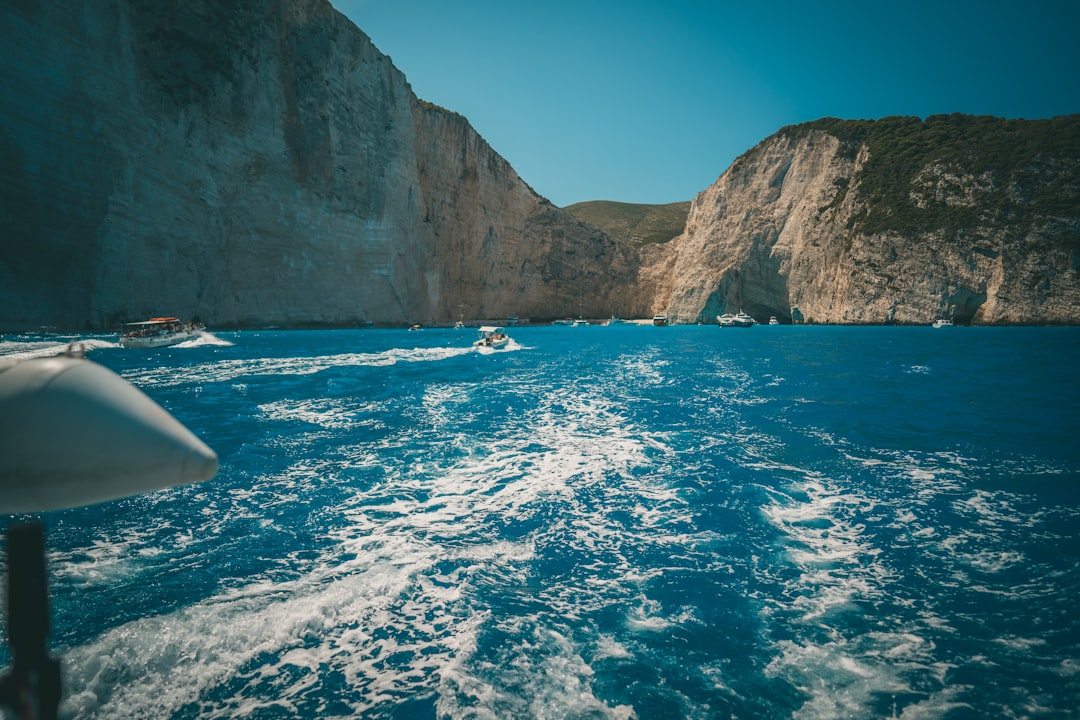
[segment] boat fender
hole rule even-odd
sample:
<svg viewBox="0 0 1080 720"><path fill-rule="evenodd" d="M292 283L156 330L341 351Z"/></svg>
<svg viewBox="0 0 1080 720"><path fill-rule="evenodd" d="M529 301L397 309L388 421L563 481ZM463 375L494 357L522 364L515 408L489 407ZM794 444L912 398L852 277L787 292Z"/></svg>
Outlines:
<svg viewBox="0 0 1080 720"><path fill-rule="evenodd" d="M50 511L99 503L150 491L208 480L216 474L219 460L213 450L147 395L112 371L73 352L68 355L0 363L0 514Z"/></svg>

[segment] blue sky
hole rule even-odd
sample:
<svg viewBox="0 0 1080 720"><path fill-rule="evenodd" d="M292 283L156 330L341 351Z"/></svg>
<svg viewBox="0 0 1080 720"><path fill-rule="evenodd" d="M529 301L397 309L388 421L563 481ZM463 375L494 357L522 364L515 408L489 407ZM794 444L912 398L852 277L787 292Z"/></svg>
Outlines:
<svg viewBox="0 0 1080 720"><path fill-rule="evenodd" d="M417 96L462 114L535 190L560 207L592 199L655 204L689 200L713 183L735 158L784 126L828 116L849 119L959 112L1013 118L1044 118L1080 112L1080 2L1073 0L983 1L840 2L639 0L332 0L406 76Z"/></svg>

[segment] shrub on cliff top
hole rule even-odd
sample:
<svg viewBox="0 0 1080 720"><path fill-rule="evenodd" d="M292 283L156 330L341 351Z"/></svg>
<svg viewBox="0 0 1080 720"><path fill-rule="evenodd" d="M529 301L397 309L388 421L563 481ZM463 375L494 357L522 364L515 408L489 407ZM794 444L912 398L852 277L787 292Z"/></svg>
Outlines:
<svg viewBox="0 0 1080 720"><path fill-rule="evenodd" d="M1080 213L1080 114L1044 120L1008 120L994 117L953 114L928 116L924 121L916 117L889 117L878 120L842 120L827 118L783 129L781 133L825 132L841 140L841 151L853 158L863 145L868 149L868 160L853 179L866 203L864 213L852 219L855 231L871 233L890 231L911 237L940 230L951 236L962 230L984 224L1007 224L1023 230L1053 217L1077 220ZM974 188L978 197L970 203L957 202L958 197ZM919 182L939 184L939 191L919 193Z"/></svg>

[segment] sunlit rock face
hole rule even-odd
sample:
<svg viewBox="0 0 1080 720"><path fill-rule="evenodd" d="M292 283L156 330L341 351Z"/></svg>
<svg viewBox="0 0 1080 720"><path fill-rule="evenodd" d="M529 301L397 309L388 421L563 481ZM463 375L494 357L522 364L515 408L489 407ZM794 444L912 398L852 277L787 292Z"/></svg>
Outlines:
<svg viewBox="0 0 1080 720"><path fill-rule="evenodd" d="M425 228L433 236L428 285L440 289L430 295L437 302L432 311L436 317L458 316L460 305L467 317L496 318L512 315L547 319L583 313L590 317L605 317L611 314L640 315L648 311L653 285L638 281L638 252L620 243L601 230L581 222L539 197L461 116L420 102L416 109L416 162L420 176L419 187Z"/></svg>
<svg viewBox="0 0 1080 720"><path fill-rule="evenodd" d="M693 201L684 234L665 244L634 248L554 207L532 190L460 115L417 99L403 76L360 30L323 0L70 3L59 0L11 0L0 7L0 330L49 326L99 329L154 315L177 315L224 327L433 323L467 319L645 316L664 311L676 322L712 321L724 311L825 323L925 323L941 316L974 323L1077 323L1080 317L1080 120L1015 121L959 116L852 121L824 120L783 129L743 155Z"/></svg>
<svg viewBox="0 0 1080 720"><path fill-rule="evenodd" d="M575 221L532 191L462 117L417 100L404 77L364 34L323 0L301 0L287 3L135 0L84 4L55 1L5 3L0 9L0 57L7 69L0 81L0 215L4 236L0 251L0 318L5 326L107 327L152 315L175 314L225 326L436 322L468 317L559 316L583 306L586 313L642 313L649 302L637 291L637 256L598 230Z"/></svg>
<svg viewBox="0 0 1080 720"><path fill-rule="evenodd" d="M854 132L868 124L824 121L782 130L742 156L693 202L684 234L670 243L660 260L669 270L659 273L656 303L677 321L715 321L718 314L743 310L764 321L770 316L822 323L926 323L940 316L975 323L1080 323L1080 141L1077 117L1047 121L1015 121L949 116L919 125L918 119L894 119L910 142L924 142L905 171L894 171L897 161L870 163L894 150L879 137L873 144ZM1015 153L994 165L969 138L978 136L1009 147L1010 133L1024 134L1025 142L1043 144L1026 155Z"/></svg>

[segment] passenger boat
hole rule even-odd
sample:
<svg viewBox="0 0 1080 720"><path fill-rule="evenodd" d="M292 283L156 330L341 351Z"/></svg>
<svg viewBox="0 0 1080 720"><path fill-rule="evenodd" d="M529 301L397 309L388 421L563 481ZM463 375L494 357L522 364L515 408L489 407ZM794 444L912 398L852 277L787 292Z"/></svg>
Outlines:
<svg viewBox="0 0 1080 720"><path fill-rule="evenodd" d="M780 324L776 316L770 316L769 323L769 325L776 325Z"/></svg>
<svg viewBox="0 0 1080 720"><path fill-rule="evenodd" d="M171 346L199 337L205 328L200 324L189 322L183 322L174 317L158 317L143 321L125 324L125 330L120 334L119 343L124 348L153 349Z"/></svg>
<svg viewBox="0 0 1080 720"><path fill-rule="evenodd" d="M716 318L720 327L743 327L745 328L752 327L755 323L754 319L750 316L742 311L736 314L726 313Z"/></svg>
<svg viewBox="0 0 1080 720"><path fill-rule="evenodd" d="M934 321L932 324L933 328L949 327L953 326L953 322L948 319L941 318Z"/></svg>
<svg viewBox="0 0 1080 720"><path fill-rule="evenodd" d="M653 316L653 325L659 327L668 326L668 317L664 314L658 314Z"/></svg>
<svg viewBox="0 0 1080 720"><path fill-rule="evenodd" d="M474 347L482 347L496 349L506 346L509 342L509 338L502 327L494 326L483 326L478 329L478 339L473 343Z"/></svg>

